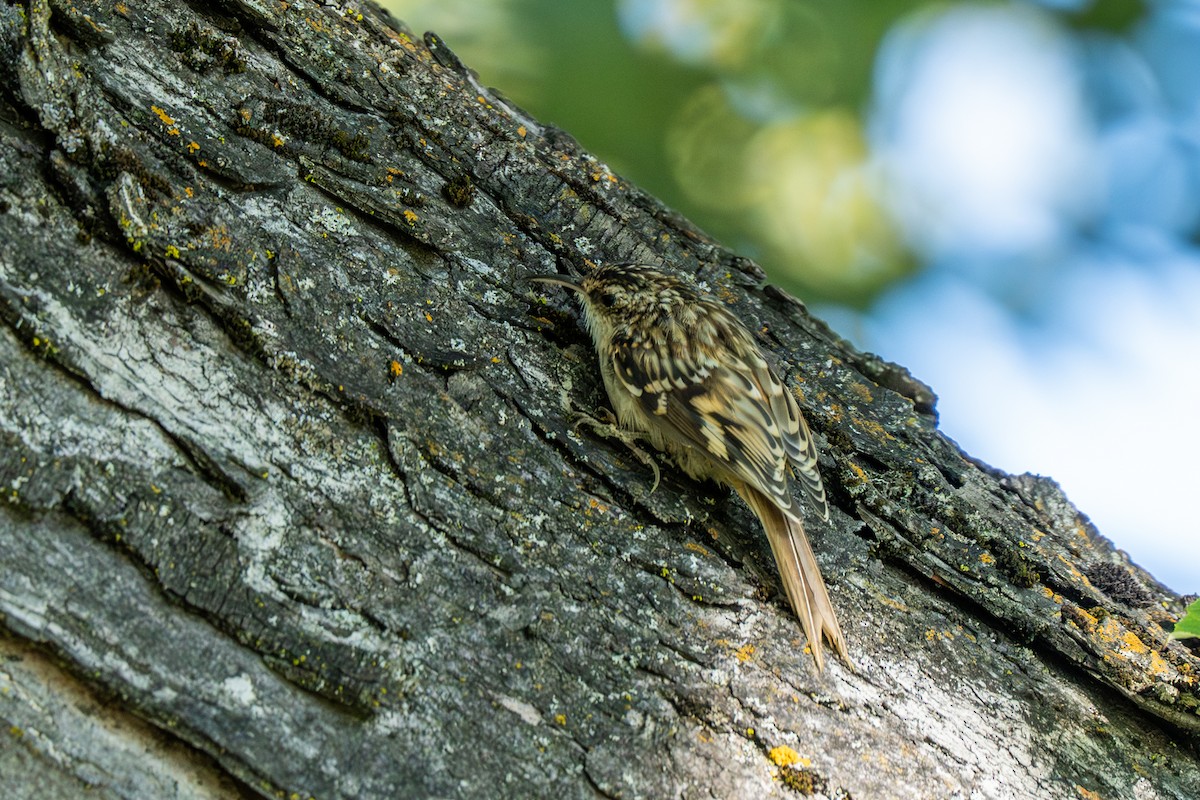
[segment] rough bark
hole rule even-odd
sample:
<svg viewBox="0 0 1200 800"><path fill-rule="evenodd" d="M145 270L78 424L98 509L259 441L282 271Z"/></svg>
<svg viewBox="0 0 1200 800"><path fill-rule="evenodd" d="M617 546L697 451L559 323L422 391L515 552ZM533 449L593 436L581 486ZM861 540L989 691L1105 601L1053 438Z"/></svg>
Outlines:
<svg viewBox="0 0 1200 800"><path fill-rule="evenodd" d="M0 766L9 796L190 797L783 797L1200 797L1196 659L1161 629L1179 601L1113 550L1049 479L1004 476L964 455L936 429L932 393L899 368L853 350L757 271L626 182L564 134L535 121L480 84L434 36L416 37L371 6L227 0L221 3L36 1L0 5L0 490ZM649 471L618 444L572 431L572 414L604 403L590 349L568 297L531 291L520 276L616 260L664 262L704 283L749 322L797 392L821 444L834 518L809 528L860 670L815 673L753 516L724 490L671 475L651 494Z"/></svg>

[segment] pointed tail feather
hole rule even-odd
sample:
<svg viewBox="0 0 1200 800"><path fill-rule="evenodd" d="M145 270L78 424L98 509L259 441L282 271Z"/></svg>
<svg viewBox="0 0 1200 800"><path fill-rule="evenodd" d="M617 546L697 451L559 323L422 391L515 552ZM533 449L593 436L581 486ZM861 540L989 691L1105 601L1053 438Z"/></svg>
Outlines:
<svg viewBox="0 0 1200 800"><path fill-rule="evenodd" d="M790 605L801 623L808 640L818 671L824 671L823 639L827 639L836 651L853 670L854 665L848 654L846 644L819 568L800 519L788 516L768 496L744 484L734 487L760 519L774 555Z"/></svg>

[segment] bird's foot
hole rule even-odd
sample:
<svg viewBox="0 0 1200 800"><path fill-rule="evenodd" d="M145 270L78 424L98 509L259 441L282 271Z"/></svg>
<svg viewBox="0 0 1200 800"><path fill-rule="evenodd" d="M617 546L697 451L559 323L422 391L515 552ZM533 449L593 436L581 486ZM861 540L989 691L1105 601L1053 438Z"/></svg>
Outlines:
<svg viewBox="0 0 1200 800"><path fill-rule="evenodd" d="M643 434L621 427L613 412L606 408L601 408L598 413L600 418L581 412L577 414L572 425L572 430L577 433L579 428L585 425L598 435L604 438L617 439L636 457L653 471L654 481L650 491L651 495L656 490L660 482L661 475L659 466L653 456L640 446L644 439Z"/></svg>

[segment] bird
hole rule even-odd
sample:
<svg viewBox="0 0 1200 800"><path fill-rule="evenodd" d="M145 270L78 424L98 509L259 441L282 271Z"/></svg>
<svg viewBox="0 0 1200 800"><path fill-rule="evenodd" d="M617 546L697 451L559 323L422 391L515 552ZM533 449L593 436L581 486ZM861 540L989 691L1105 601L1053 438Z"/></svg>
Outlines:
<svg viewBox="0 0 1200 800"><path fill-rule="evenodd" d="M775 559L787 598L807 637L818 672L824 671L824 639L853 670L845 639L806 533L801 511L790 490L794 480L823 519L829 521L829 512L815 442L792 394L772 369L748 329L722 304L666 270L648 264L624 263L599 266L577 281L560 274L532 276L527 280L567 288L581 300L584 323L595 345L602 379L619 427L649 442L695 480L712 479L733 489L759 518Z"/></svg>

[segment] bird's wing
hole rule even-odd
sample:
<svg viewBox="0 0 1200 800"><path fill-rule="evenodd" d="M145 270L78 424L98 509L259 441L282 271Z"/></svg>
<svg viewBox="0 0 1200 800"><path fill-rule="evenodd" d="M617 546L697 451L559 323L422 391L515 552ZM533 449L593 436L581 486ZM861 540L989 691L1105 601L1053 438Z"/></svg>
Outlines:
<svg viewBox="0 0 1200 800"><path fill-rule="evenodd" d="M796 465L804 485L822 513L827 513L823 488L816 467L816 453L812 438L792 396L771 370L744 327L714 303L697 325L663 325L663 346L648 347L636 340L614 340L611 355L614 375L638 401L645 413L659 417L691 447L699 448L730 475L770 497L787 515L796 516L788 487L789 460ZM689 330L689 339L683 340L684 330Z"/></svg>

